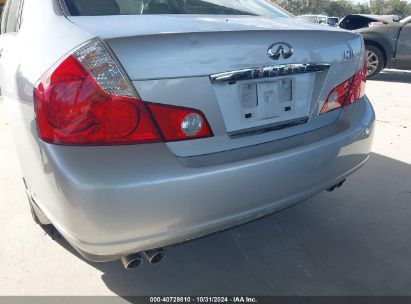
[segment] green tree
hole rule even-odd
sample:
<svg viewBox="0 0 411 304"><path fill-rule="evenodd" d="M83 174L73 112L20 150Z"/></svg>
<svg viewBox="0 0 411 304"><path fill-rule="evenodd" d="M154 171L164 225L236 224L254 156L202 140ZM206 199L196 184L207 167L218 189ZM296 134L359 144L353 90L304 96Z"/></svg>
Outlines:
<svg viewBox="0 0 411 304"><path fill-rule="evenodd" d="M371 9L369 5L368 4L364 4L358 3L354 6L356 6L356 10L361 14L371 14Z"/></svg>
<svg viewBox="0 0 411 304"><path fill-rule="evenodd" d="M326 14L330 16L337 16L342 17L349 14L357 14L359 13L364 14L387 15L397 15L401 17L405 17L411 15L411 3L404 0L370 0L370 4L355 3L354 1L350 0L271 0L273 1L287 10L296 15L309 14Z"/></svg>
<svg viewBox="0 0 411 304"><path fill-rule="evenodd" d="M403 17L410 14L407 14L408 6L409 6L407 2L402 0L389 0L387 3L387 9L389 13L390 14L397 15Z"/></svg>
<svg viewBox="0 0 411 304"><path fill-rule="evenodd" d="M387 1L385 0L370 0L370 5L371 13L377 15L381 15L388 14L387 3Z"/></svg>
<svg viewBox="0 0 411 304"><path fill-rule="evenodd" d="M329 1L326 6L325 8L325 12L330 16L344 16L350 14L357 13L361 13L361 11L359 7L355 5L351 2L347 0L338 0L336 1Z"/></svg>

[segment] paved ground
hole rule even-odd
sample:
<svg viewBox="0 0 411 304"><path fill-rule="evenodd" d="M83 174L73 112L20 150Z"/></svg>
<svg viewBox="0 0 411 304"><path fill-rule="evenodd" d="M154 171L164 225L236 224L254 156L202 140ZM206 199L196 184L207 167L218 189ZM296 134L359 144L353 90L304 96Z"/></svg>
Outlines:
<svg viewBox="0 0 411 304"><path fill-rule="evenodd" d="M344 188L332 193L324 193L306 202L266 218L226 232L170 249L167 258L159 265L154 266L146 264L134 271L124 271L118 262L105 264L87 263L74 253L64 241L56 235L54 240L39 227L32 222L22 184L20 171L8 125L4 115L3 105L0 101L0 295L112 295L194 294L305 295L411 295L411 73L387 71L376 80L368 83L368 94L374 104L378 117L376 138L372 156L368 164L348 180Z"/></svg>

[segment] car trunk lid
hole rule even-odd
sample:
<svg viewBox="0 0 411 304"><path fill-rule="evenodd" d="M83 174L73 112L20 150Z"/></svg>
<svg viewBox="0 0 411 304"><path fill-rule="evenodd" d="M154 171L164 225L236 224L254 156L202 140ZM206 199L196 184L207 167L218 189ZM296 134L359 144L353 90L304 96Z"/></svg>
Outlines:
<svg viewBox="0 0 411 304"><path fill-rule="evenodd" d="M142 99L146 101L195 108L204 112L213 130L214 137L190 141L167 143L173 154L183 157L219 152L272 141L317 129L333 122L337 117L336 113L318 116L318 112L331 90L354 74L357 68L362 46L361 38L356 34L322 26L308 24L293 18L281 18L271 19L251 16L193 16L189 15L167 16L123 16L69 17L71 21L93 34L105 39L123 66ZM247 76L231 81L223 76L240 73L247 71ZM346 51L355 55L350 58L345 57ZM286 54L292 47L293 53L287 58ZM279 56L269 56L269 48L272 55L279 51Z"/></svg>

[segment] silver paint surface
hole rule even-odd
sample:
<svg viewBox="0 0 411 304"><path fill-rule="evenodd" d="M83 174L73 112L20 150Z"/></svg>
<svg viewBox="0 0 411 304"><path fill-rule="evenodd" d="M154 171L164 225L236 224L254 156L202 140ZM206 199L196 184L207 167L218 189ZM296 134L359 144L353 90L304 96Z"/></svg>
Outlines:
<svg viewBox="0 0 411 304"><path fill-rule="evenodd" d="M139 16L65 17L57 10L54 0L25 0L22 26L19 32L0 36L0 47L3 51L0 61L0 85L11 123L24 176L29 188L40 208L65 238L78 249L92 255L95 260L115 259L124 254L176 243L204 235L260 217L296 203L320 192L345 178L367 160L373 136L374 111L367 97L339 111L319 116L319 111L332 88L352 76L360 67L363 44L359 34L304 23L294 19L269 19L256 17L208 16ZM182 142L103 147L71 147L46 144L38 139L33 104L33 88L38 79L75 48L94 37L103 37L114 52L143 100L199 109L206 115L215 137ZM277 41L286 41L294 47L294 55L287 59L279 58L278 64L326 63L330 69L301 80L307 96L309 121L302 125L235 139L229 137L228 130L234 118L228 109L224 110L224 94L230 97L235 87L227 89L210 81L210 75L274 64L267 54L267 48ZM353 50L357 56L348 61L343 59L345 50Z"/></svg>

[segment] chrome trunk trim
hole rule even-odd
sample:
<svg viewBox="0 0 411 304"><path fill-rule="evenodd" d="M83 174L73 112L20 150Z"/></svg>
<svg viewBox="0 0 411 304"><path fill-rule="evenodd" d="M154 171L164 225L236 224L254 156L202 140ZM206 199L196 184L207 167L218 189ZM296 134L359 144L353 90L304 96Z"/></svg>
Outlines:
<svg viewBox="0 0 411 304"><path fill-rule="evenodd" d="M309 119L309 117L300 117L302 118L298 118L267 125L241 130L228 133L229 137L234 138L239 138L256 134L261 133L269 132L299 125L307 123Z"/></svg>
<svg viewBox="0 0 411 304"><path fill-rule="evenodd" d="M233 71L220 73L211 75L210 78L212 83L219 83L223 82L234 83L238 81L245 80L259 79L277 77L316 72L321 72L330 70L330 64L313 64L290 64L274 65L264 66L246 69L237 70Z"/></svg>

